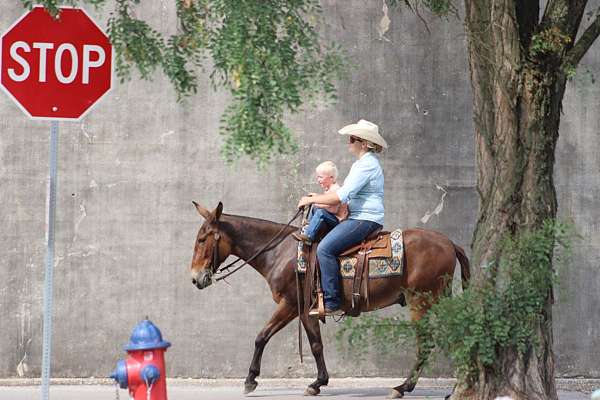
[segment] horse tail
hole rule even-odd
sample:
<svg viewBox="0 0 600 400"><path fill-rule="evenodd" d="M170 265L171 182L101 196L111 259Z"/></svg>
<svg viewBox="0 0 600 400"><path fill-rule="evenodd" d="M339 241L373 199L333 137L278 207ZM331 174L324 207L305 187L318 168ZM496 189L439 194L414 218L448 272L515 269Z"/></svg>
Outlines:
<svg viewBox="0 0 600 400"><path fill-rule="evenodd" d="M463 290L468 287L468 283L470 279L470 263L463 249L459 245L454 244L455 252L461 266L461 278Z"/></svg>

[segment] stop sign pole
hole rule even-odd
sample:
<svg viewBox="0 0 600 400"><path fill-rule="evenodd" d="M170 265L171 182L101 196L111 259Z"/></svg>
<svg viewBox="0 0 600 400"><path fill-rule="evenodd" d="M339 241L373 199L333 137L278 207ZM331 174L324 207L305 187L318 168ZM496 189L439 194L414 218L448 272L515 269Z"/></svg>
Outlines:
<svg viewBox="0 0 600 400"><path fill-rule="evenodd" d="M107 36L82 8L61 7L58 18L51 17L41 6L37 6L17 20L2 36L0 42L0 86L25 114L32 119L51 120L49 159L49 168L46 207L46 241L47 247L45 265L42 367L42 400L49 399L50 368L52 335L53 281L55 250L55 239L59 121L80 121L97 101L109 91L112 85L113 57L112 47Z"/></svg>
<svg viewBox="0 0 600 400"><path fill-rule="evenodd" d="M49 400L50 367L51 355L52 331L53 299L53 277L55 253L55 231L56 209L57 173L58 140L59 126L58 121L51 121L51 129L49 159L49 167L47 195L46 206L47 204L46 223L47 228L46 237L47 249L46 253L45 266L43 326L42 357L42 400Z"/></svg>

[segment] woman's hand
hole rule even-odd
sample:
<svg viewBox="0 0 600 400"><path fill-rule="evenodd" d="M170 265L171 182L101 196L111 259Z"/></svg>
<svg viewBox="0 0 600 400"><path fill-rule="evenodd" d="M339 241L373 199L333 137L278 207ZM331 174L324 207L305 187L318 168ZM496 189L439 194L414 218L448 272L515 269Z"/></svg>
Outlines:
<svg viewBox="0 0 600 400"><path fill-rule="evenodd" d="M312 204L321 204L327 206L340 204L340 199L336 192L330 192L332 193L321 194L317 194L305 196L301 198L298 204L298 208L301 208L307 205Z"/></svg>
<svg viewBox="0 0 600 400"><path fill-rule="evenodd" d="M302 208L307 205L311 204L313 202L311 196L303 196L300 200L298 204L298 208Z"/></svg>

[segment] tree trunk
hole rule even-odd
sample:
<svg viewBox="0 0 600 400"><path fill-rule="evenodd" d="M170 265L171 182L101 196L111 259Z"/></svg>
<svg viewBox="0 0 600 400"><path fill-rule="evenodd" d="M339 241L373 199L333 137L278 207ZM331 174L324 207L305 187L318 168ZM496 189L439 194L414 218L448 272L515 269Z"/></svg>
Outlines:
<svg viewBox="0 0 600 400"><path fill-rule="evenodd" d="M497 271L496 262L501 256L500 239L507 234L513 236L522 231L539 228L543 221L556 216L557 204L553 178L554 155L558 134L561 104L565 89L566 79L559 62L546 55L540 59L524 55L523 46L530 43L532 31L527 31L522 23L520 29L514 0L466 0L466 29L469 40L469 61L474 100L478 178L477 188L480 198L480 209L472 243L475 284L491 280L496 287L504 287L508 278ZM459 381L451 399L493 399L498 396L509 396L514 399L557 399L554 377L554 366L551 305L553 296L549 292L542 321L537 328L537 344L521 355L514 349L499 349L495 368L481 368L475 382Z"/></svg>

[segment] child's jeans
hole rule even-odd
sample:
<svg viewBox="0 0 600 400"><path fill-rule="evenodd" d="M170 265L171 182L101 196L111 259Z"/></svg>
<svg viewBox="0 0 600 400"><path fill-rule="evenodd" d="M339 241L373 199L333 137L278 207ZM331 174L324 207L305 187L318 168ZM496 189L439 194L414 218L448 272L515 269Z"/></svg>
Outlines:
<svg viewBox="0 0 600 400"><path fill-rule="evenodd" d="M304 230L304 234L309 237L311 241L314 241L318 232L325 224L330 230L339 224L337 217L332 213L322 208L312 206L311 212L309 218L309 223Z"/></svg>

